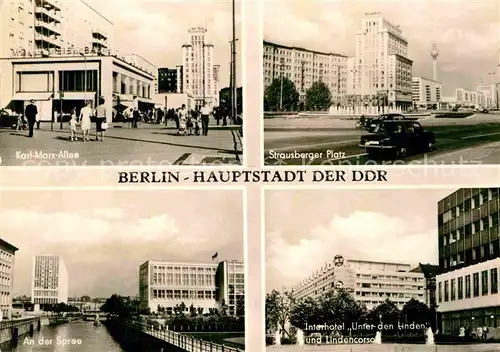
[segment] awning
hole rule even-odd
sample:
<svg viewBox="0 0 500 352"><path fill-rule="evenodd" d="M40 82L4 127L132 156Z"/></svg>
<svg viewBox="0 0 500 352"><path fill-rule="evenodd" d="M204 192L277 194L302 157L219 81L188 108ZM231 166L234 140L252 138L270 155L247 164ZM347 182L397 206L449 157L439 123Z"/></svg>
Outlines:
<svg viewBox="0 0 500 352"><path fill-rule="evenodd" d="M151 99L139 97L136 97L135 99L140 102L145 103L151 104L155 104L155 102Z"/></svg>
<svg viewBox="0 0 500 352"><path fill-rule="evenodd" d="M91 100L95 98L96 92L63 92L62 100ZM59 94L56 94L56 99L59 99Z"/></svg>
<svg viewBox="0 0 500 352"><path fill-rule="evenodd" d="M49 100L51 97L53 93L51 92L36 92L30 93L25 92L21 93L16 93L12 99L10 100L17 101L26 101L33 100L38 101Z"/></svg>

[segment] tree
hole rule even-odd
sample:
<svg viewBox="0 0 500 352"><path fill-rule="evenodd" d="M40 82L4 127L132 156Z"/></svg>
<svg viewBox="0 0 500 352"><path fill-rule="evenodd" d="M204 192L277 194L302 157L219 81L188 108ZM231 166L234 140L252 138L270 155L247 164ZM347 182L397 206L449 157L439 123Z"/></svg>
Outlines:
<svg viewBox="0 0 500 352"><path fill-rule="evenodd" d="M271 293L266 295L266 329L286 331L284 332L290 337L288 333L285 328L285 324L290 321L291 316L292 312L292 308L294 305L294 300L290 292L281 292L274 290Z"/></svg>
<svg viewBox="0 0 500 352"><path fill-rule="evenodd" d="M237 297L236 306L236 316L239 317L244 317L245 313L245 300L244 296L239 296Z"/></svg>
<svg viewBox="0 0 500 352"><path fill-rule="evenodd" d="M276 111L280 110L280 104L283 110L287 111L291 111L297 108L297 106L299 99L299 94L293 82L284 76L283 78L275 78L271 84L271 85L266 88L264 96L264 106L265 110L272 111Z"/></svg>
<svg viewBox="0 0 500 352"><path fill-rule="evenodd" d="M319 311L318 302L314 299L310 297L307 297L296 302L292 309L290 320L290 323L294 326L299 328L303 330L306 328L306 324L310 325L318 322L319 318Z"/></svg>
<svg viewBox="0 0 500 352"><path fill-rule="evenodd" d="M203 315L203 308L202 307L198 307L197 309L198 313L198 315Z"/></svg>
<svg viewBox="0 0 500 352"><path fill-rule="evenodd" d="M381 323L386 324L391 324L395 326L398 321L400 316L400 312L395 303L391 301L387 297L386 301L375 307L369 312L369 317L370 323L377 325Z"/></svg>
<svg viewBox="0 0 500 352"><path fill-rule="evenodd" d="M189 308L190 315L191 317L195 317L199 314L197 314L197 309L195 308L193 304L191 304L191 306Z"/></svg>
<svg viewBox="0 0 500 352"><path fill-rule="evenodd" d="M222 299L220 306L220 308L219 312L221 316L227 316L227 313L228 309L227 305L225 301L225 299Z"/></svg>
<svg viewBox="0 0 500 352"><path fill-rule="evenodd" d="M81 297L81 301L86 302L91 302L91 297L87 295L85 295Z"/></svg>
<svg viewBox="0 0 500 352"><path fill-rule="evenodd" d="M321 313L319 320L329 324L345 324L346 328L351 327L353 322L362 323L365 319L367 314L367 310L365 306L356 301L352 295L344 289L340 288L340 289L331 290L319 298L319 310Z"/></svg>
<svg viewBox="0 0 500 352"><path fill-rule="evenodd" d="M412 299L405 304L402 310L400 315L401 321L409 324L413 323L418 324L429 324L431 321L431 312L428 306L423 303L412 298Z"/></svg>
<svg viewBox="0 0 500 352"><path fill-rule="evenodd" d="M320 81L315 81L312 85L306 92L306 100L308 108L314 110L327 110L331 106L332 102L332 98L331 93L328 87L324 82Z"/></svg>

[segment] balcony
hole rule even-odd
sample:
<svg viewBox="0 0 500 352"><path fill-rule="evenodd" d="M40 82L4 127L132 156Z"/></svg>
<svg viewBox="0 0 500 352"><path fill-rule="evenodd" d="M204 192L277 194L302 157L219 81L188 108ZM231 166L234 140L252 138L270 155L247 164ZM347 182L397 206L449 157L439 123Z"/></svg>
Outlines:
<svg viewBox="0 0 500 352"><path fill-rule="evenodd" d="M94 29L92 33L93 35L94 40L96 39L100 40L99 39L106 41L107 40L107 36L105 32L99 29Z"/></svg>
<svg viewBox="0 0 500 352"><path fill-rule="evenodd" d="M35 30L37 30L37 32L44 32L48 31L50 35L60 35L61 31L58 24L54 23L55 22L50 23L43 21L39 20L35 20Z"/></svg>
<svg viewBox="0 0 500 352"><path fill-rule="evenodd" d="M94 37L92 43L94 48L106 48L108 46L107 43L106 39L99 38L99 39Z"/></svg>
<svg viewBox="0 0 500 352"><path fill-rule="evenodd" d="M61 9L60 2L57 0L36 0L36 6L43 7L44 7L50 10L56 10L60 11Z"/></svg>
<svg viewBox="0 0 500 352"><path fill-rule="evenodd" d="M48 10L47 8L39 6L35 6L35 16L37 20L41 20L47 22L53 22L60 23L60 16L58 12L54 10Z"/></svg>
<svg viewBox="0 0 500 352"><path fill-rule="evenodd" d="M35 33L35 39L37 46L38 49L60 48L61 46L59 39L55 36L47 35L39 33Z"/></svg>

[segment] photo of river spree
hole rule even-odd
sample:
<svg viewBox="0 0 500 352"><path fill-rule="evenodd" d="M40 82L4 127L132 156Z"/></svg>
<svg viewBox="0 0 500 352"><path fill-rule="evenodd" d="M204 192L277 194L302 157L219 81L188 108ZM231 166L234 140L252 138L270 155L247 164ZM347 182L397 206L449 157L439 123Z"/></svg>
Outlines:
<svg viewBox="0 0 500 352"><path fill-rule="evenodd" d="M0 351L26 352L39 351L121 351L125 352L152 351L212 351L239 352L245 350L245 268L243 258L243 191L238 189L220 190L163 190L145 191L75 190L53 191L0 191L0 221L3 229L0 241Z"/></svg>

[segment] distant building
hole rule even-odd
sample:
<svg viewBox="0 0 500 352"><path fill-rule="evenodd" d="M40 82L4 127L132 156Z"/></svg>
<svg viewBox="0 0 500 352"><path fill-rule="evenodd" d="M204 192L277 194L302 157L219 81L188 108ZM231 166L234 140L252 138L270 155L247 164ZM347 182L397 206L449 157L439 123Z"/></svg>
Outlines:
<svg viewBox="0 0 500 352"><path fill-rule="evenodd" d="M422 77L412 77L412 98L414 106L420 108L439 109L442 99L442 84L441 82Z"/></svg>
<svg viewBox="0 0 500 352"><path fill-rule="evenodd" d="M66 267L62 257L55 255L37 255L34 259L32 277L32 303L36 305L64 303L68 304L68 275Z"/></svg>
<svg viewBox="0 0 500 352"><path fill-rule="evenodd" d="M0 289L0 308L2 317L10 318L12 314L12 295L13 281L15 261L15 252L19 249L11 244L1 239L0 240L0 264L1 268L0 275L1 282Z"/></svg>
<svg viewBox="0 0 500 352"><path fill-rule="evenodd" d="M409 271L423 273L425 278L424 291L424 303L429 307L435 307L437 302L436 297L436 277L440 272L439 265L425 264L420 263L417 267Z"/></svg>
<svg viewBox="0 0 500 352"><path fill-rule="evenodd" d="M476 90L476 91L463 88L456 88L456 104L462 107L467 108L487 108L493 106L493 99L488 96L485 92L480 90Z"/></svg>
<svg viewBox="0 0 500 352"><path fill-rule="evenodd" d="M182 77L183 71L182 66L178 66L174 69L164 68L158 68L158 92L156 92L160 94L165 93L183 93L183 75Z"/></svg>
<svg viewBox="0 0 500 352"><path fill-rule="evenodd" d="M292 81L300 95L300 101L305 104L306 92L315 82L324 82L329 88L334 103L345 103L345 97L347 90L347 56L336 53L321 52L303 48L285 45L268 41L263 41L263 63L264 87L266 88L272 84L273 80L283 77Z"/></svg>
<svg viewBox="0 0 500 352"><path fill-rule="evenodd" d="M481 85L477 86L476 91L482 93L489 104L483 107L489 108L493 108L498 106L498 90L496 85L494 84L490 84L492 85Z"/></svg>
<svg viewBox="0 0 500 352"><path fill-rule="evenodd" d="M438 243L439 263L441 274L436 277L438 302L438 311L441 317L441 323L439 329L443 334L451 334L458 335L460 328L466 326L473 328L486 326L491 330L500 328L500 295L499 291L500 249L499 235L500 231L500 188L462 188L450 194L438 202Z"/></svg>
<svg viewBox="0 0 500 352"><path fill-rule="evenodd" d="M218 264L216 275L216 285L217 307L221 310L222 304L226 305L228 314L234 316L239 316L244 315L245 282L245 273L243 261L223 261ZM239 309L243 309L243 311L239 311Z"/></svg>
<svg viewBox="0 0 500 352"><path fill-rule="evenodd" d="M237 302L244 294L244 271L242 262L234 261L208 262L189 262L154 260L148 260L139 267L139 309L143 311L148 309L152 312L164 311L168 314L173 314L175 309L183 303L185 307L185 313L189 313L191 306L203 313L209 313L211 309L220 309L223 301L228 310L228 314L237 315Z"/></svg>
<svg viewBox="0 0 500 352"><path fill-rule="evenodd" d="M341 255L337 255L311 276L292 288L292 295L297 299L309 297L315 298L325 294L331 290L343 288L350 292L358 302L365 304L367 308L371 309L389 299L401 309L405 303L412 299L425 303L425 278L423 273L411 272L411 264L344 259Z"/></svg>
<svg viewBox="0 0 500 352"><path fill-rule="evenodd" d="M189 35L190 39L188 44L182 46L182 58L183 62L182 66L183 72L182 78L183 82L183 92L192 94L195 98L196 107L201 107L204 101L211 103L214 107L219 106L218 96L219 94L219 66L214 63L214 46L206 41L207 30L202 27L189 29Z"/></svg>

